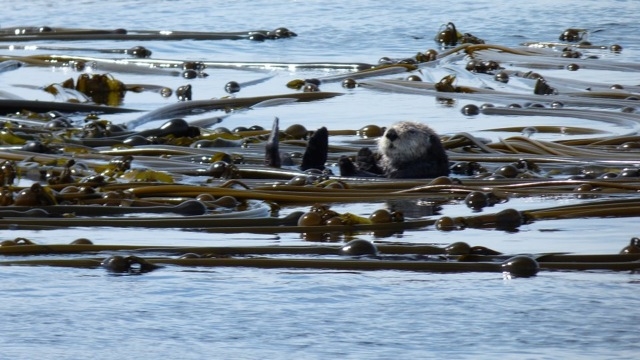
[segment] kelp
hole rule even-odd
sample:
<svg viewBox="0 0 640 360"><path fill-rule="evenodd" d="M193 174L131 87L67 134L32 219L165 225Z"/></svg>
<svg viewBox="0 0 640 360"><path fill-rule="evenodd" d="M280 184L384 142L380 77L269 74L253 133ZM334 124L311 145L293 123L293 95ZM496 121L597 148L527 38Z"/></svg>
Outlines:
<svg viewBox="0 0 640 360"><path fill-rule="evenodd" d="M439 98L458 99L509 105L514 103L523 104L534 102L549 105L556 102L566 107L570 106L581 107L598 107L619 109L637 105L636 100L631 99L636 93L627 93L616 91L593 93L587 91L553 95L539 95L533 94L533 86L530 93L500 91L487 88L479 88L467 87L470 91L450 92L443 93L436 90L434 83L388 79L372 79L358 82L359 87L380 91L419 95L427 95Z"/></svg>
<svg viewBox="0 0 640 360"><path fill-rule="evenodd" d="M638 71L638 65L597 57L604 51L618 51L607 47L578 44L541 43L523 48L489 44L448 24L435 39L442 48L399 59L384 57L376 63L294 62L154 59L147 48L112 49L36 46L40 51L101 53L100 57L59 54L1 57L0 71L24 71L30 67L68 67L90 80L85 70L100 71L95 78L112 80L110 72L161 76L206 77L205 69L232 69L257 73L255 80L227 83L224 89L230 97L191 101L190 84L175 90L179 101L147 111L86 103L62 94L53 101L35 101L13 98L0 100L1 123L0 138L0 228L46 230L82 227L173 229L214 234L297 234L311 245L243 247L203 247L71 244L35 244L27 239L5 240L0 247L0 254L43 257L0 261L0 265L37 266L102 267L113 273L140 273L168 266L234 267L451 272L484 271L531 277L541 270L591 270L636 271L639 267L637 240L619 254L504 254L483 247L464 244L392 244L382 239L373 244L357 238L366 234L380 239L409 232L482 230L511 233L537 221L640 216L640 181L637 100L640 88L635 84L609 84L544 76L536 71L544 69ZM464 100L494 104L464 110L465 116L574 118L612 125L627 132L615 135L584 127L533 124L486 129L493 132L522 133L493 141L462 131L440 137L451 163L451 176L432 179L389 179L382 177L349 177L334 172L343 155L353 159L362 146L375 151L376 140L384 134L384 126L373 124L360 129L327 129L331 138L340 136L341 143L327 145L327 161L321 168L301 171L301 155L317 131L297 124L283 131L275 120L272 128L233 129L209 128L238 112L254 108L329 99L344 93L318 91L321 85L342 81L352 96L364 91L385 91L431 97L446 102ZM295 36L282 30L229 33L178 32L20 27L0 30L0 41L149 40L264 40ZM327 76L292 80L281 86L303 91L247 97L234 95L245 87L278 80L275 72L308 70L325 70ZM572 204L520 210L509 202L519 198L572 199ZM127 84L114 82L118 91L154 91L170 97L173 90L155 83ZM333 205L350 203L376 204L382 207L370 214L338 213ZM441 216L439 209L450 206L466 206L472 214L461 216ZM116 253L108 258L53 258L43 256L73 254ZM421 207L420 215L405 216L402 207L391 209L398 202ZM115 124L105 115L140 112L121 124ZM573 135L572 139L541 140L539 133ZM172 119L157 128L138 130L142 124L161 119ZM221 115L191 120L182 119L220 110ZM353 240L342 246L319 245L315 242ZM64 88L62 83L49 85L52 95ZM18 86L41 90L48 84ZM27 50L27 45L6 48Z"/></svg>
<svg viewBox="0 0 640 360"><path fill-rule="evenodd" d="M78 103L47 101L38 101L14 99L0 99L0 113L14 113L23 111L44 112L54 111L74 113L76 112L87 113L113 114L122 113L128 113L139 112L140 110L127 108L93 104L87 103Z"/></svg>
<svg viewBox="0 0 640 360"><path fill-rule="evenodd" d="M72 67L77 68L78 64L84 66L88 65L106 71L177 76L182 73L178 70L183 70L185 64L193 63L193 61L185 60L146 58L111 58L70 55L51 54L47 55L13 56L6 55L0 56L3 62L12 61L6 66L13 70L17 63L33 66L54 67ZM356 62L352 63L336 62L326 62L322 61L312 62L232 61L203 60L196 62L203 67L211 69L229 69L250 71L297 70L309 70L313 69L361 71L376 68L374 64Z"/></svg>
<svg viewBox="0 0 640 360"><path fill-rule="evenodd" d="M26 244L0 247L3 255L29 255L109 252L183 254L179 258L158 256L150 257L127 256L130 266L114 266L112 260L124 258L121 254L102 258L6 260L0 262L4 266L44 266L86 268L103 268L110 272L123 273L140 273L140 265L149 272L164 266L282 268L295 269L327 269L365 271L378 270L421 271L445 273L472 272L497 272L512 277L533 277L541 270L597 270L634 271L640 268L640 255L635 253L596 255L546 254L511 255L503 254L481 247L471 247L464 243L455 243L444 249L432 246L420 246L374 245L362 240L354 240L341 247L282 247L192 247L182 248L172 247L160 248L121 246L75 245L46 245ZM461 247L487 252L485 254L475 253L458 254L451 250ZM365 248L374 252L369 254Z"/></svg>
<svg viewBox="0 0 640 360"><path fill-rule="evenodd" d="M345 249L346 245L306 246L238 246L234 247L228 246L191 246L187 247L171 246L160 247L155 246L119 245L103 245L93 244L90 240L74 241L69 244L37 244L28 239L18 238L0 247L0 254L5 255L67 254L97 253L109 251L143 254L180 256L187 253L206 257L268 255L353 255L349 248ZM501 254L497 251L479 246L473 247L466 243L458 242L446 246L394 244L374 244L375 254L382 255L446 255L454 259L458 256L481 253L489 260ZM350 246L364 241L351 242ZM631 255L631 260L640 257Z"/></svg>
<svg viewBox="0 0 640 360"><path fill-rule="evenodd" d="M294 89L299 90L306 84L310 83L320 86L318 85L329 83L342 81L346 79L350 79L354 80L396 74L417 70L417 66L410 64L385 64L353 72L337 75L328 76L315 79L305 79L307 80L298 79L292 80L287 83L287 87Z"/></svg>
<svg viewBox="0 0 640 360"><path fill-rule="evenodd" d="M89 40L93 41L110 40L175 40L244 40L263 41L269 39L291 38L298 35L285 28L279 28L272 30L256 30L236 32L211 32L156 30L129 30L120 28L116 29L97 29L71 28L18 26L7 28L0 28L0 41L40 41L45 40L72 41Z"/></svg>
<svg viewBox="0 0 640 360"><path fill-rule="evenodd" d="M577 65L579 69L604 70L634 72L640 71L640 66L636 63L613 61L592 61L595 59L581 59L560 57L556 52L553 56L546 56L539 53L528 53L524 51L519 51L500 46L482 45L473 45L466 48L465 51L478 60L485 60L489 59L500 62L513 64L515 66L533 69L565 69L570 65Z"/></svg>
<svg viewBox="0 0 640 360"><path fill-rule="evenodd" d="M277 99L294 99L301 102L325 99L341 95L341 93L329 92L314 92L312 93L295 93L253 97L245 98L233 98L205 100L195 100L191 101L174 103L148 112L134 120L127 123L127 127L134 128L146 122L154 120L198 114L214 110L219 110L243 108L250 107L265 101Z"/></svg>
<svg viewBox="0 0 640 360"><path fill-rule="evenodd" d="M183 259L155 259L144 260L151 264L158 266L167 265L197 267L244 267L267 268L308 269L326 269L359 271L386 270L409 271L419 271L449 273L470 272L490 272L501 273L506 272L503 266L509 263L499 264L489 262L477 262L473 263L465 262L428 262L392 261L341 260L325 259L321 260L297 259L282 259L248 258L241 259L231 258L217 259L213 258ZM8 261L1 261L0 265L20 266L55 266L89 268L100 267L105 261L101 259L72 259L70 260L50 260L46 261L38 260ZM537 271L528 271L519 276L526 277L535 275ZM128 270L125 272L135 272L135 270Z"/></svg>

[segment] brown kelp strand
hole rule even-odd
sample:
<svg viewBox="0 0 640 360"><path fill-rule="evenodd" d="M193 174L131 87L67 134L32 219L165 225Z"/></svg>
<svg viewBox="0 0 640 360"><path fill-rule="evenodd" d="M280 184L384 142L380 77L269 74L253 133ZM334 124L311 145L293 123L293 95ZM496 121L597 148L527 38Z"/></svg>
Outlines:
<svg viewBox="0 0 640 360"><path fill-rule="evenodd" d="M287 83L287 87L298 90L303 88L305 85L310 83L318 86L324 83L340 82L346 79L351 79L355 80L359 79L376 77L401 73L412 71L417 69L417 67L411 64L390 64L388 65L380 65L372 68L344 74L335 75L313 79L298 79L292 80Z"/></svg>
<svg viewBox="0 0 640 360"><path fill-rule="evenodd" d="M83 103L60 102L46 101L18 100L16 99L0 99L0 114L13 113L25 110L36 112L41 112L56 111L72 113L80 112L81 113L98 113L111 114L122 113L139 112L140 110L102 105Z"/></svg>
<svg viewBox="0 0 640 360"><path fill-rule="evenodd" d="M546 108L520 108L498 107L487 107L480 110L483 115L503 115L507 116L511 115L526 116L542 116L561 117L576 118L614 124L621 127L628 127L635 130L640 124L640 114L634 113L628 113L608 111L570 109L558 108L560 109Z"/></svg>
<svg viewBox="0 0 640 360"><path fill-rule="evenodd" d="M225 61L203 60L200 63L207 68L214 69L254 70L263 70L267 71L280 70L286 70L290 71L320 69L321 70L346 70L359 71L374 68L376 65L365 63L355 62L351 63L335 62L284 62L266 61L262 62L254 61ZM124 62L141 66L145 66L165 68L182 68L186 60L154 59L126 59Z"/></svg>
<svg viewBox="0 0 640 360"><path fill-rule="evenodd" d="M157 65L139 64L128 59L112 59L92 57L83 57L67 55L41 55L19 56L9 56L5 55L0 57L2 62L11 61L17 61L22 64L33 67L60 68L68 68L80 72L87 70L96 71L118 73L138 74L143 75L170 76L178 77L182 75L181 69L185 61L172 62L180 65L172 66L164 62L157 61Z"/></svg>
<svg viewBox="0 0 640 360"><path fill-rule="evenodd" d="M217 262L194 262L174 263L175 258L162 257L157 255L170 255L179 256L178 260L191 259L213 260L222 258L239 260L260 259L260 263L244 262L244 266L254 266L267 261L284 260L283 264L288 264L294 261L317 262L309 267L320 266L320 262L326 262L325 266L330 266L338 258L326 256L339 256L341 261L349 261L356 257L363 263L373 259L393 265L384 265L380 269L398 265L400 261L411 262L415 265L404 270L423 271L437 271L437 264L457 262L470 264L487 263L501 264L504 271L509 272L504 263L522 260L518 267L520 275L535 275L539 269L546 270L602 270L627 271L637 269L640 253L625 250L638 239L633 238L630 245L617 254L575 254L559 253L533 254L527 255L527 259L521 259L522 255L504 254L482 246L472 246L463 242L452 243L446 246L422 245L376 244L363 240L353 240L341 246L263 246L241 247L185 247L171 246L165 247L118 245L95 245L88 239L76 239L70 245L60 244L38 245L28 239L18 238L14 240L5 240L0 247L0 254L9 255L79 254L84 253L122 252L140 254L158 254L154 257L141 258L136 255L128 255L141 262L190 266L225 266ZM64 263L57 259L4 261L1 265L86 266L92 259ZM442 269L443 273L455 269L459 271L485 271L484 267L476 268L463 266ZM109 257L99 263L109 271L117 270L109 264L115 257ZM430 263L434 267L425 267L424 262ZM263 266L281 267L274 263ZM367 264L361 270L371 265Z"/></svg>
<svg viewBox="0 0 640 360"><path fill-rule="evenodd" d="M296 222L295 213L292 217L276 218L268 218L270 210L268 206L257 205L254 209L216 214L199 215L187 214L189 216L167 217L160 216L147 218L125 217L83 217L79 216L53 217L7 217L0 219L0 226L6 228L26 228L43 226L50 228L94 226L125 227L168 228L176 228L193 229L211 227L219 227L268 226L279 226ZM88 210L89 216L96 216L100 212ZM151 208L149 214L153 213L155 209ZM108 214L110 210L106 210L103 214Z"/></svg>
<svg viewBox="0 0 640 360"><path fill-rule="evenodd" d="M588 92L574 92L570 94L540 95L533 94L533 86L530 93L498 91L486 88L471 88L467 87L469 91L452 91L444 93L436 90L434 83L401 80L379 79L371 79L358 82L358 86L369 89L389 92L419 95L429 95L437 98L460 99L506 105L517 103L525 104L530 102L546 104L550 107L552 103L559 103L565 106L614 108L620 109L637 105L635 100L627 99L633 95L617 92L601 92L593 95ZM582 98L589 97L589 99Z"/></svg>
<svg viewBox="0 0 640 360"><path fill-rule="evenodd" d="M579 139L575 139L559 140L555 142L572 146L602 147L610 150L613 146L617 149L622 149L626 144L630 145L636 142L640 141L640 136L636 135L624 135L620 136L610 136L598 137ZM630 150L634 147L629 146Z"/></svg>
<svg viewBox="0 0 640 360"><path fill-rule="evenodd" d="M523 46L533 48L540 48L565 49L569 48L578 49L601 50L606 50L617 51L613 45L594 45L587 41L577 43L559 42L535 41L531 41L520 44Z"/></svg>
<svg viewBox="0 0 640 360"><path fill-rule="evenodd" d="M176 266L199 267L244 267L267 268L310 269L326 269L356 271L390 270L444 273L477 272L490 272L503 274L510 277L526 277L535 276L541 270L553 271L562 270L592 270L635 271L640 267L640 263L636 261L616 262L544 262L540 263L527 256L515 256L501 263L493 262L455 262L433 261L371 260L361 259L357 260L311 259L251 258L183 258L179 259L169 258L136 258L133 267L128 266L112 266L112 258L65 259L33 260L10 260L0 261L1 266L38 266L88 268L105 268L108 272L125 273L139 273L169 265ZM140 271L140 263L145 264L146 270Z"/></svg>
<svg viewBox="0 0 640 360"><path fill-rule="evenodd" d="M206 193L215 196L222 196L226 195L241 199L250 199L272 201L279 203L288 204L294 203L311 204L316 203L320 195L324 202L357 202L362 201L373 200L380 194L370 193L362 193L346 191L343 189L336 189L312 188L306 189L303 187L286 187L282 190L277 186L270 189L263 188L259 190L248 191L244 189L193 186L185 185L158 185L156 186L137 187L130 190L131 194L140 198L148 196L179 196L192 197L202 193ZM398 199L415 197L415 195L398 193L394 194L387 193L385 196Z"/></svg>
<svg viewBox="0 0 640 360"><path fill-rule="evenodd" d="M582 204L559 206L555 208L551 208L526 211L524 215L532 220L549 219L587 218L590 217L605 217L609 216L620 217L634 217L640 215L640 201L633 199L617 199L613 200L602 200L594 201Z"/></svg>
<svg viewBox="0 0 640 360"><path fill-rule="evenodd" d="M574 91L608 91L617 87L616 85L621 86L625 90L631 92L640 92L640 87L636 84L625 84L605 83L589 81L584 79L577 79L557 77L546 75L544 77L545 81L554 86L558 85L574 89ZM503 69L502 72L510 76L521 78L534 78L541 75L531 71L520 71Z"/></svg>
<svg viewBox="0 0 640 360"><path fill-rule="evenodd" d="M595 135L608 133L607 131L596 129L582 127L547 125L546 125L532 127L526 126L516 126L487 129L484 131L497 132L507 132L525 134L533 129L535 133L552 134L582 135Z"/></svg>
<svg viewBox="0 0 640 360"><path fill-rule="evenodd" d="M492 256L497 257L500 253L482 246L472 246L463 242L458 242L443 246L420 244L375 244L365 240L353 240L343 245L311 246L211 246L198 247L194 246L183 247L179 246L167 246L103 245L95 244L89 239L77 239L68 244L37 244L28 239L22 238L11 240L4 240L0 250L1 255L66 254L95 253L109 251L124 251L139 254L175 255L193 254L204 257L267 255L343 255L347 256L362 255L446 255L453 259L457 256L468 255L474 255L485 256L487 260ZM629 254L624 258L637 259L640 255ZM544 254L545 259L551 259L550 255ZM501 255L506 258L510 255Z"/></svg>
<svg viewBox="0 0 640 360"><path fill-rule="evenodd" d="M190 31L148 30L104 29L61 28L44 26L39 28L29 27L13 27L0 29L0 41L39 41L46 40L71 41L88 40L92 41L113 40L167 40L245 40L260 41L295 37L297 34L283 27L272 30L257 30L237 32L202 32Z"/></svg>
<svg viewBox="0 0 640 360"><path fill-rule="evenodd" d="M207 212L207 208L205 204L196 200L188 200L177 205L147 204L132 201L126 206L105 206L98 203L99 206L91 206L91 202L84 201L85 205L59 205L38 207L36 212L33 206L12 206L9 208L0 207L0 217L43 217L68 216L74 214L78 216L111 216L133 214L158 214L171 213L186 216L203 215Z"/></svg>
<svg viewBox="0 0 640 360"><path fill-rule="evenodd" d="M109 54L124 54L139 58L146 58L151 57L152 51L142 46L136 46L126 49L119 49L113 48L109 49L97 48L75 47L52 46L40 45L0 45L0 50L23 51L33 51L40 50L51 51L72 52L76 51L81 52L93 52Z"/></svg>
<svg viewBox="0 0 640 360"><path fill-rule="evenodd" d="M360 271L389 270L449 273L470 272L484 272L503 273L515 277L529 277L537 274L539 267L535 260L524 257L515 257L503 263L483 262L474 263L466 262L393 261L361 260L331 260L254 258L234 258L216 259L212 258L182 259L154 258L145 260L145 264L160 266L165 265L199 267L244 267L267 268L312 269L326 269ZM56 266L90 268L104 266L104 260L96 259L79 259L75 260L53 260L45 261L39 260L1 261L0 265L19 266ZM108 271L123 273L139 272L134 268L133 270L127 267L119 267L115 268L107 268Z"/></svg>
<svg viewBox="0 0 640 360"><path fill-rule="evenodd" d="M176 76L180 75L186 64L195 63L188 60L164 59L134 57L128 58L111 58L88 56L79 56L63 54L49 54L47 55L12 56L6 55L0 56L0 64L10 61L6 66L8 70L14 70L23 64L27 64L31 66L60 67L71 67L75 69L81 69L88 66L101 71L114 71L126 73L141 73ZM375 68L376 65L356 62L352 63L332 62L280 62L266 61L262 62L252 61L225 61L203 60L196 62L203 69L227 69L253 71L263 71L286 70L290 71L318 69L323 70L344 70L361 71ZM136 48L130 48L128 52L134 52Z"/></svg>
<svg viewBox="0 0 640 360"><path fill-rule="evenodd" d="M612 195L616 194L625 195L632 195L640 190L640 186L632 180L625 181L622 177L609 179L603 179L557 180L545 178L527 179L464 179L464 185L430 185L410 187L399 191L404 193L425 194L436 199L439 195L446 196L449 200L462 198L473 192L483 192L484 196L492 198L494 202L504 202L511 196L572 196L579 197L586 194L592 194L595 198L598 193ZM488 206L490 199L483 199Z"/></svg>
<svg viewBox="0 0 640 360"><path fill-rule="evenodd" d="M213 100L195 100L191 101L174 103L148 112L134 120L127 123L128 128L134 128L149 121L174 117L201 114L208 111L229 109L234 108L245 108L267 100L283 98L291 98L301 102L319 100L325 99L341 95L341 93L329 92L314 92L312 93L295 93L245 98L211 99Z"/></svg>
<svg viewBox="0 0 640 360"><path fill-rule="evenodd" d="M440 226L440 223L445 223L452 222L454 228L460 229L471 228L493 228L501 230L512 230L518 228L527 222L545 220L568 219L574 219L594 217L605 217L609 216L622 217L632 217L640 215L640 210L639 201L632 199L622 199L618 200L612 200L594 201L580 204L563 206L556 208L534 210L518 211L514 209L506 209L496 213L462 217L451 219L445 217L438 220L435 226Z"/></svg>
<svg viewBox="0 0 640 360"><path fill-rule="evenodd" d="M469 228L478 229L494 229L508 231L513 231L523 225L531 222L544 220L575 219L612 216L619 217L634 217L640 215L640 208L638 200L632 199L622 199L618 200L609 200L593 201L579 204L562 206L554 208L520 211L513 209L506 209L495 213L491 213L469 216L464 216L452 218L447 216L439 219L435 222L436 228L443 231L464 230Z"/></svg>
<svg viewBox="0 0 640 360"><path fill-rule="evenodd" d="M535 55L502 51L496 51L490 48L484 49L473 49L473 57L478 60L492 60L505 63L509 63L516 66L533 69L564 69L573 64L578 66L578 68L583 69L621 71L635 72L640 70L640 66L636 63L625 63L617 61L608 61L600 59L587 59L565 58L557 56L546 56L537 54Z"/></svg>
<svg viewBox="0 0 640 360"><path fill-rule="evenodd" d="M93 226L123 227L168 228L205 231L215 233L241 232L252 233L328 233L333 232L337 233L362 232L381 230L397 232L403 230L420 228L434 224L434 220L421 220L380 222L351 214L335 215L343 217L340 226L334 223L326 224L306 225L309 221L301 212L295 212L280 218L268 217L268 209L263 206L248 210L205 215L194 215L178 217L165 217L157 216L149 218L121 217L75 217L71 216L63 217L49 217L35 216L31 217L23 216L11 217L12 213L7 213L8 217L0 219L0 227L15 229L63 228Z"/></svg>

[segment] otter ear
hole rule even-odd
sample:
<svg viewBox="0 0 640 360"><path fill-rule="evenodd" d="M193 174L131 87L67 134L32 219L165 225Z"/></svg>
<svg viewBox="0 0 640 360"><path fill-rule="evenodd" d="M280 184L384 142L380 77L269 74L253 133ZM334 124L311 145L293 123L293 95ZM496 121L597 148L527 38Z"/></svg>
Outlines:
<svg viewBox="0 0 640 360"><path fill-rule="evenodd" d="M303 171L310 169L324 170L327 159L328 151L328 131L325 127L321 127L310 137L302 160L301 169Z"/></svg>

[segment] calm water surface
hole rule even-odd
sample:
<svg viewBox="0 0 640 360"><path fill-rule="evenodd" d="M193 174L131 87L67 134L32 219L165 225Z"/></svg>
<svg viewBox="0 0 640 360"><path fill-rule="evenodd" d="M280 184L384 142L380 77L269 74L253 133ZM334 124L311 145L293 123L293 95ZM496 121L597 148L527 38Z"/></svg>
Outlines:
<svg viewBox="0 0 640 360"><path fill-rule="evenodd" d="M15 359L139 358L328 359L444 358L593 359L636 358L638 351L637 328L640 321L637 274L602 272L544 272L530 279L503 279L501 274L436 274L386 271L364 272L180 268L171 266L142 276L111 276L100 270L53 268L7 267L1 268L0 358ZM73 1L9 1L0 14L0 26L34 26L212 31L239 31L287 27L300 35L290 40L256 43L245 41L144 42L155 58L222 61L356 62L375 63L383 56L402 58L436 46L432 39L442 23L455 22L459 29L501 45L514 46L529 40L554 41L566 27L589 28L591 42L608 45L616 43L624 47L622 54L602 54L620 61L640 61L637 14L640 7L637 1L540 1L521 3L506 1L441 2L317 1ZM613 135L637 132L637 126L621 126L579 119L464 117L459 111L460 103L448 108L429 97L374 92L363 89L348 93L337 84L330 84L322 90L346 92L344 96L319 102L255 109L229 117L225 126L269 126L274 116L280 117L282 127L303 122L307 128L356 129L369 124L385 125L404 119L425 121L444 135L465 131L495 140L512 135L482 130L507 126L548 124L597 128ZM616 253L639 231L636 218L541 221L521 227L516 234L478 229L447 233L428 228L382 240L442 244L463 241L509 253L528 253L562 251L581 253ZM264 235L248 234L222 235L168 230L83 228L46 231L0 231L1 240L25 237L42 244L67 243L81 236L100 244L180 245L303 245L297 234ZM63 70L32 69L28 80L20 70L0 75L0 89L28 98L50 99L40 91L12 86L16 84L48 84L76 76ZM265 76L264 72L209 69L209 78L193 80L194 99L224 96L223 86L229 80L248 81ZM329 73L317 71L277 71L269 81L242 90L242 96L288 93L283 84L292 79L321 76ZM550 71L544 75L638 85L640 80L637 73ZM512 199L491 211L512 207L524 209L575 203L576 198ZM133 94L126 97L124 105L149 110L174 101L147 94ZM335 205L336 210L368 215L384 203ZM75 42L64 46L130 48L140 42ZM153 78L154 83L176 88L186 82L183 78ZM126 83L150 83L147 76L123 74L117 78ZM442 215L469 215L470 209L443 206ZM567 135L539 134L537 138L554 140ZM47 51L15 52L0 49L0 54L33 54ZM128 122L131 115L118 115L109 119ZM379 241L368 233L357 237ZM161 123L153 122L140 127L155 127Z"/></svg>

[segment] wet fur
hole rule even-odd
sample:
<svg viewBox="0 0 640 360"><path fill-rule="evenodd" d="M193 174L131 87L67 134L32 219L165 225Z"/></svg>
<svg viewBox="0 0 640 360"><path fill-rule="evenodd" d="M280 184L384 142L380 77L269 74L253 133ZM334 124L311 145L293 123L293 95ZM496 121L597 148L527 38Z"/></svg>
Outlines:
<svg viewBox="0 0 640 360"><path fill-rule="evenodd" d="M430 178L449 175L449 164L447 155L437 134L428 126L420 123L404 121L392 125L378 141L378 152L380 156L379 164L385 176L391 178Z"/></svg>

